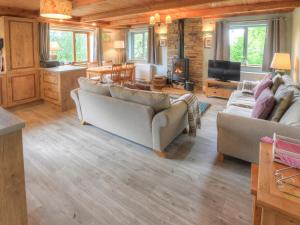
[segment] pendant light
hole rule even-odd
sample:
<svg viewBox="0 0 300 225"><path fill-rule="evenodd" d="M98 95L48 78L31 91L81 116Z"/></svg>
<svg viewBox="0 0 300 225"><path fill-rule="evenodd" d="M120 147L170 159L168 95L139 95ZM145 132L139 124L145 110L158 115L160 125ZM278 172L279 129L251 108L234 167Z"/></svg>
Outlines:
<svg viewBox="0 0 300 225"><path fill-rule="evenodd" d="M68 19L72 18L72 2L69 0L40 0L40 16L48 18L57 19Z"/></svg>

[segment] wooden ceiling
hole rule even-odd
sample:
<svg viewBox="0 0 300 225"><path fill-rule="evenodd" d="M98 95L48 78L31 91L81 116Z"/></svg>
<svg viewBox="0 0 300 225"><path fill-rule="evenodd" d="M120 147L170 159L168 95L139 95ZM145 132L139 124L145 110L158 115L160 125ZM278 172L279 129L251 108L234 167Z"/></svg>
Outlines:
<svg viewBox="0 0 300 225"><path fill-rule="evenodd" d="M290 12L295 8L300 6L300 0L73 0L73 11L74 21L85 23L95 23L109 27L126 27L134 25L147 24L150 16L159 11L162 16L170 14L173 19L197 17L220 17L269 13L286 12ZM0 0L0 15L7 15L31 17L39 17L39 0Z"/></svg>

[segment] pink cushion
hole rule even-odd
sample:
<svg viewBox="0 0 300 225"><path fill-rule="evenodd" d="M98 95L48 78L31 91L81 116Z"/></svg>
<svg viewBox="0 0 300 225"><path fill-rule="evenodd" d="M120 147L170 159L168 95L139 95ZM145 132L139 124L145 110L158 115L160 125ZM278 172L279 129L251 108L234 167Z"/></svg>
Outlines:
<svg viewBox="0 0 300 225"><path fill-rule="evenodd" d="M263 79L253 90L254 98L257 99L263 91L267 88L271 87L272 85L272 80L267 78L268 79Z"/></svg>
<svg viewBox="0 0 300 225"><path fill-rule="evenodd" d="M252 117L254 118L263 119L267 119L268 117L275 105L275 99L273 95L273 92L268 88L266 88L266 89L262 91L256 102L255 106L252 112Z"/></svg>

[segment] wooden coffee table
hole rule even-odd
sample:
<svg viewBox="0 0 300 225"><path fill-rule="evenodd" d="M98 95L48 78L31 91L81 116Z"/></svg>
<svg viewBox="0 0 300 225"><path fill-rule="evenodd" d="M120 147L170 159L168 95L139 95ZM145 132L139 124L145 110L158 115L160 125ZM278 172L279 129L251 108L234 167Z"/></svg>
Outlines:
<svg viewBox="0 0 300 225"><path fill-rule="evenodd" d="M273 162L272 151L272 145L270 144L260 143L260 161L258 167L253 164L251 171L251 192L254 197L253 216L253 224L260 224L261 219L261 225L300 225L300 198L295 197L284 193L279 191L275 180L274 171L285 167L287 167L278 163ZM299 170L290 171L286 172L286 176L292 174L299 173Z"/></svg>

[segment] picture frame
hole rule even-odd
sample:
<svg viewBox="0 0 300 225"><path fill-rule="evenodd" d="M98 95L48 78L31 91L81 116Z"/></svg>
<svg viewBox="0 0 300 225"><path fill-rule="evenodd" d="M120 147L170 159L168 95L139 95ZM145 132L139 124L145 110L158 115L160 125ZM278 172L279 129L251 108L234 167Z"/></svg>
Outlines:
<svg viewBox="0 0 300 225"><path fill-rule="evenodd" d="M159 44L160 42L160 47L166 47L167 45L167 40L165 39L160 39L160 40Z"/></svg>
<svg viewBox="0 0 300 225"><path fill-rule="evenodd" d="M204 48L212 48L212 37L210 36L208 36L204 38Z"/></svg>

